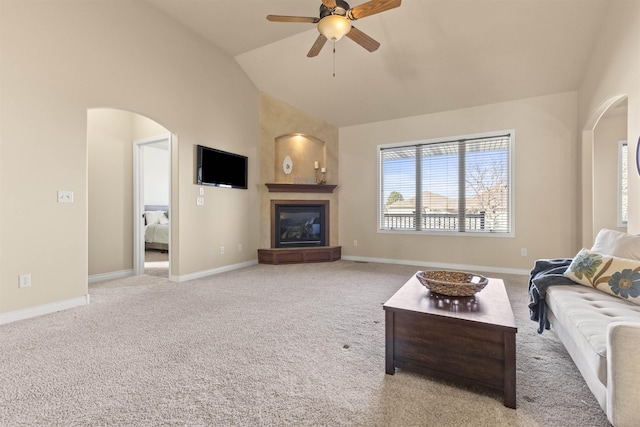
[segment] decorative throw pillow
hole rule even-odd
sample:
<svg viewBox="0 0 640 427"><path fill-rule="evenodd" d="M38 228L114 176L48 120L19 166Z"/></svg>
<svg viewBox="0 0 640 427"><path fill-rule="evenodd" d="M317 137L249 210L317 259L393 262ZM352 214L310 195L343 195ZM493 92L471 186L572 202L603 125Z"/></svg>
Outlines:
<svg viewBox="0 0 640 427"><path fill-rule="evenodd" d="M636 260L626 259L598 253L583 248L576 256L564 274L568 278L584 286L591 287L640 305L640 261Z"/></svg>
<svg viewBox="0 0 640 427"><path fill-rule="evenodd" d="M591 249L592 252L614 256L620 258L638 260L640 260L640 236L633 235L614 230L602 229L597 235L594 244Z"/></svg>

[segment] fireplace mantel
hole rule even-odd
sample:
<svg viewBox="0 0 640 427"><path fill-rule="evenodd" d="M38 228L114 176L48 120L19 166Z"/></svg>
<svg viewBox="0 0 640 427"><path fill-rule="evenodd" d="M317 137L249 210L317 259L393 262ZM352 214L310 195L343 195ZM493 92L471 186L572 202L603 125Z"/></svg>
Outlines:
<svg viewBox="0 0 640 427"><path fill-rule="evenodd" d="M269 192L284 192L307 193L332 193L337 186L338 185L318 184L299 184L277 183L265 183L269 190Z"/></svg>

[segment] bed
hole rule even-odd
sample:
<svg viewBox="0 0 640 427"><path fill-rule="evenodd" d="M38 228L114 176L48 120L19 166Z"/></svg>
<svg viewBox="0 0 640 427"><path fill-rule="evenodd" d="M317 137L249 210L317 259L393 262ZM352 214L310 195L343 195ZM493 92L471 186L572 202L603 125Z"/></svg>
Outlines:
<svg viewBox="0 0 640 427"><path fill-rule="evenodd" d="M169 229L168 206L164 205L145 205L144 215L145 223L145 250L153 250L168 251L169 245Z"/></svg>

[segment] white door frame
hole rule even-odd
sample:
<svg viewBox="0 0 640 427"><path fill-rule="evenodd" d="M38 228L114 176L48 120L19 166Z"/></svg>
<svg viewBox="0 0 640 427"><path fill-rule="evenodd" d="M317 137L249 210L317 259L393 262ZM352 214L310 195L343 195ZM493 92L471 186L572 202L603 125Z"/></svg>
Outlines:
<svg viewBox="0 0 640 427"><path fill-rule="evenodd" d="M169 220L169 277L171 277L171 227L173 215L171 215L171 198L172 172L171 168L172 162L172 135L169 133L133 141L133 217L133 246L133 252L134 256L133 263L133 275L143 274L145 270L144 267L145 255L144 220L143 216L144 210L144 146L150 144L166 141L168 142L169 160L169 210L168 214Z"/></svg>

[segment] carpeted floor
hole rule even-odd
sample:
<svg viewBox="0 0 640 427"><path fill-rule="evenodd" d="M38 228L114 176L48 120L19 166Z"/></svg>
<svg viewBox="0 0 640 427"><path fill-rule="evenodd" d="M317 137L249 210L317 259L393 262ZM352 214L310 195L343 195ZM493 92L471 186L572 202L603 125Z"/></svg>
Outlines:
<svg viewBox="0 0 640 427"><path fill-rule="evenodd" d="M281 266L259 265L180 284L159 277L144 275L90 285L91 304L80 308L0 326L0 426L56 425L61 426L111 425L120 426L578 426L608 426L606 418L552 330L539 335L527 312L526 277L494 275L504 278L519 328L517 336L517 410L504 407L500 395L457 387L447 383L401 371L392 376L384 374L384 312L381 306L419 267L340 261L334 263Z"/></svg>

